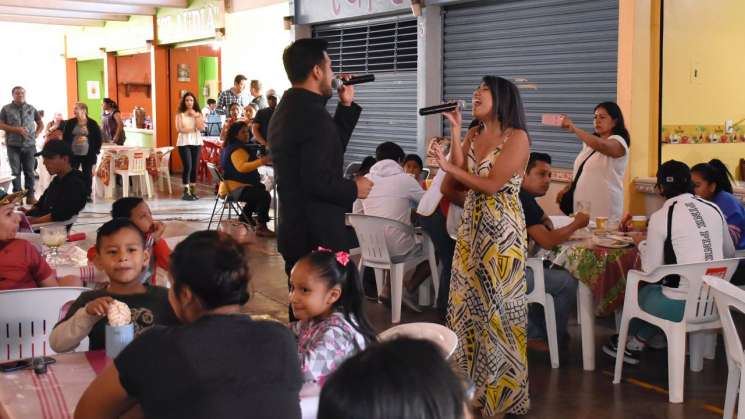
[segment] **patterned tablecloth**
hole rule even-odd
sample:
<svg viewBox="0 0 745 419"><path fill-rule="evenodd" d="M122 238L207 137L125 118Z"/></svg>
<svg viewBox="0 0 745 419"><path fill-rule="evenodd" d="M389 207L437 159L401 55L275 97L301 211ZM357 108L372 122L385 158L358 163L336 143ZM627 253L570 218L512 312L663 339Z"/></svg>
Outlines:
<svg viewBox="0 0 745 419"><path fill-rule="evenodd" d="M57 362L49 366L46 374L35 374L32 369L0 374L0 418L7 419L28 419L32 418L55 419L64 419L73 417L74 410L81 396L90 383L111 361L107 358L104 351L85 352L53 355Z"/></svg>
<svg viewBox="0 0 745 419"><path fill-rule="evenodd" d="M554 260L554 263L567 269L572 275L591 289L595 302L594 313L598 316L605 316L611 314L623 303L626 284L626 275L630 269L641 269L639 253L636 246L630 246L623 248L607 248L594 245L591 240L569 242L555 250L549 255L548 259Z"/></svg>

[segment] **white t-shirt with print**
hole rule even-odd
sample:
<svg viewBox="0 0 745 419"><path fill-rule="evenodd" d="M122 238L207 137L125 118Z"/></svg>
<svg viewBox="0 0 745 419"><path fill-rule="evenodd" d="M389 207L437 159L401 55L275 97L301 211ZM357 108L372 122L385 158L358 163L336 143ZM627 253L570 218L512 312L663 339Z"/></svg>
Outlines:
<svg viewBox="0 0 745 419"><path fill-rule="evenodd" d="M577 208L577 201L589 201L591 205L591 217L603 216L620 218L623 210L624 192L623 187L625 172L628 161L629 150L625 140L621 136L611 135L606 141L617 141L622 145L625 151L623 156L615 158L596 152L587 161L576 187L574 194L574 207ZM581 163L593 152L592 148L584 144L574 163L573 173L575 177Z"/></svg>

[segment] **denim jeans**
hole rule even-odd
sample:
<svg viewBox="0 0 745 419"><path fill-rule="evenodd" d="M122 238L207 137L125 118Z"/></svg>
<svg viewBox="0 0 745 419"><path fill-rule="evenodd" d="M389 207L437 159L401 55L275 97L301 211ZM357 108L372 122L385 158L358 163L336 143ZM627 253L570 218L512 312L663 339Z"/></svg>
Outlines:
<svg viewBox="0 0 745 419"><path fill-rule="evenodd" d="M439 278L438 300L437 303L438 310L444 315L447 311L450 283L452 263L455 247L455 241L449 235L446 228L446 219L439 207L432 215L428 216L418 215L418 219L420 224L430 237L433 243L437 257L442 267Z"/></svg>
<svg viewBox="0 0 745 419"><path fill-rule="evenodd" d="M658 284L651 284L640 288L638 298L640 307L644 311L653 315L670 321L677 322L681 321L684 315L685 305L685 301L667 298L662 292L662 286ZM637 318L633 318L629 325L629 336L635 336L646 342L661 331L660 329L653 325Z"/></svg>
<svg viewBox="0 0 745 419"><path fill-rule="evenodd" d="M569 313L576 298L578 282L570 273L562 269L551 269L545 268L544 272L545 288L547 293L553 297L556 318L557 334L559 341L568 337L567 328ZM529 307L528 322L528 339L546 339L547 335L543 307L537 304L531 304ZM534 286L534 278L532 269L526 267L527 293L531 292Z"/></svg>
<svg viewBox="0 0 745 419"><path fill-rule="evenodd" d="M179 146L177 147L182 163L182 182L184 186L191 184L196 183L197 173L201 146L196 146L190 145L188 146Z"/></svg>
<svg viewBox="0 0 745 419"><path fill-rule="evenodd" d="M36 147L24 147L8 146L7 150L10 167L14 178L12 182L14 192L22 190L21 177L21 172L23 172L25 180L24 185L28 192L28 197L34 197L34 191L35 182L34 171L36 159L34 155L36 152Z"/></svg>

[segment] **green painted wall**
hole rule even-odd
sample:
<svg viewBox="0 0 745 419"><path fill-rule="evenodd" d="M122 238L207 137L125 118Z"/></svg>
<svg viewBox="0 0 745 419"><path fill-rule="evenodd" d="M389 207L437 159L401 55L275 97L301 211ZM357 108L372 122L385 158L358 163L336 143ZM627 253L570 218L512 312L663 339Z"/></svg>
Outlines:
<svg viewBox="0 0 745 419"><path fill-rule="evenodd" d="M80 102L86 103L89 109L89 116L101 125L101 104L104 97L104 63L103 59L94 59L96 60L77 61L78 83L78 97ZM88 86L88 82L92 82L94 86L97 81L97 91L93 92L89 91Z"/></svg>
<svg viewBox="0 0 745 419"><path fill-rule="evenodd" d="M199 102L200 106L205 107L207 98L210 97L216 99L219 92L216 92L216 88L218 79L218 57L203 57L199 57L199 71L198 75L199 89ZM206 89L209 91L209 96L206 96L205 85L209 82L210 88Z"/></svg>

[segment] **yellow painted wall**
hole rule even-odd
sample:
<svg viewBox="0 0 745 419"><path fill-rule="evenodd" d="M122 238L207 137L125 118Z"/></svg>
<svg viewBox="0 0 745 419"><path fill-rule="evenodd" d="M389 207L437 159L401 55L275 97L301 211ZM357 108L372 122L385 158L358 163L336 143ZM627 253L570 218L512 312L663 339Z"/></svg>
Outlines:
<svg viewBox="0 0 745 419"><path fill-rule="evenodd" d="M663 125L723 125L728 118L735 121L745 118L745 26L742 21L745 16L745 0L676 0L665 2L663 66ZM690 165L716 158L722 159L734 174L739 157L745 157L745 143L727 144L663 145L662 160L677 159ZM694 77L694 71L698 71L698 76Z"/></svg>
<svg viewBox="0 0 745 419"><path fill-rule="evenodd" d="M691 166L695 164L708 161L713 158L717 158L724 162L734 176L739 176L739 171L738 167L740 158L745 158L745 144L739 143L735 144L663 144L662 153L663 161L672 160L672 159L685 162Z"/></svg>

